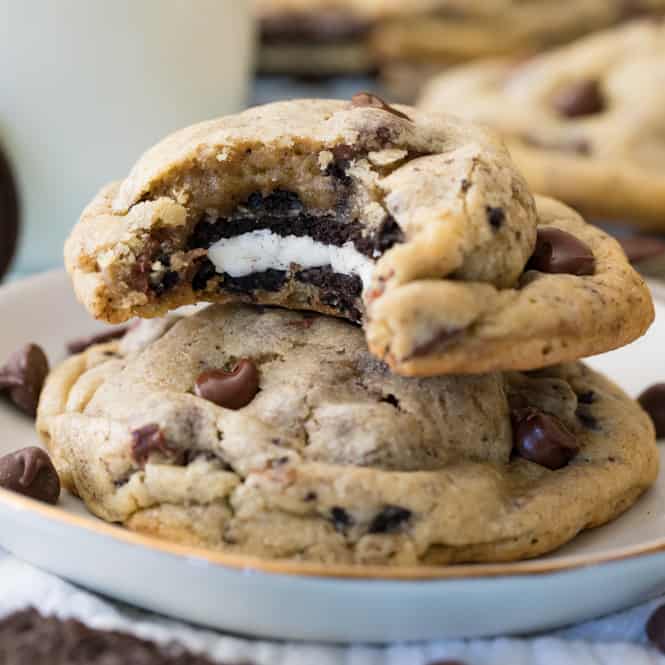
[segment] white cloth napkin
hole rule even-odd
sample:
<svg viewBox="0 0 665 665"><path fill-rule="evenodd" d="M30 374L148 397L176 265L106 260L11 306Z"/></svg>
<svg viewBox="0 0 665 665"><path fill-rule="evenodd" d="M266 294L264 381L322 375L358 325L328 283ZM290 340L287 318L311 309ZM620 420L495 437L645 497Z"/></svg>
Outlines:
<svg viewBox="0 0 665 665"><path fill-rule="evenodd" d="M644 631L645 622L653 608L661 601L654 601L621 613L542 636L525 639L499 638L495 639L388 645L384 647L361 646L330 646L250 640L212 632L143 612L96 596L10 557L0 558L0 617L27 606L33 606L43 613L64 618L76 618L94 628L122 630L161 643L177 641L193 652L202 652L221 663L247 661L260 665L425 665L438 659L459 659L470 665L665 665L665 657L647 646Z"/></svg>

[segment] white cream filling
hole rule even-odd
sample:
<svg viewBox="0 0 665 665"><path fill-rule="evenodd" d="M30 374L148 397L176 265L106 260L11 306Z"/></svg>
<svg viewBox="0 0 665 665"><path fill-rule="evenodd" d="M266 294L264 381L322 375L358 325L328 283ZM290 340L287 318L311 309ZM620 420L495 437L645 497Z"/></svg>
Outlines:
<svg viewBox="0 0 665 665"><path fill-rule="evenodd" d="M361 279L364 289L369 287L374 264L370 259L359 252L350 241L341 246L329 245L316 241L309 237L299 237L292 235L282 237L266 228L219 240L208 249L208 256L218 273L226 273L233 277L242 277L271 269L280 270L288 270L293 263L305 269L330 265L334 272L349 275L356 275Z"/></svg>

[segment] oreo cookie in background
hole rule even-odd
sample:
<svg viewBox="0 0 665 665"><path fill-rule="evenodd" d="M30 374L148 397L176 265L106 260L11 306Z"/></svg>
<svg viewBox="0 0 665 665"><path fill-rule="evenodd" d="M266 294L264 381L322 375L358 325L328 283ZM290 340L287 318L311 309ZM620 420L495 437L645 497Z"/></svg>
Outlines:
<svg viewBox="0 0 665 665"><path fill-rule="evenodd" d="M0 279L2 279L8 270L15 253L19 230L19 203L16 183L6 154L0 147Z"/></svg>

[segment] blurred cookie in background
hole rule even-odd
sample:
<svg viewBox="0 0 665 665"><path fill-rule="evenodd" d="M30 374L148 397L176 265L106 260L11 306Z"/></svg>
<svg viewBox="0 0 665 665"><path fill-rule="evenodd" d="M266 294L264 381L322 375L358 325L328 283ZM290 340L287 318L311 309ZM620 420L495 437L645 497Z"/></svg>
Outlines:
<svg viewBox="0 0 665 665"><path fill-rule="evenodd" d="M529 55L633 17L665 10L665 0L539 0L255 0L255 9L259 24L261 44L258 66L260 73L321 77L380 73L394 99L411 102L427 77L445 66L487 57Z"/></svg>
<svg viewBox="0 0 665 665"><path fill-rule="evenodd" d="M665 279L665 238L661 238L643 235L632 235L617 238L631 263L644 275L661 279Z"/></svg>
<svg viewBox="0 0 665 665"><path fill-rule="evenodd" d="M588 37L523 62L507 59L495 59L449 69L427 85L419 104L425 110L442 110L487 124L502 133L518 166L526 177L533 191L560 199L582 212L588 219L621 222L648 231L665 231L665 21L638 20Z"/></svg>
<svg viewBox="0 0 665 665"><path fill-rule="evenodd" d="M261 47L258 64L259 71L264 74L288 74L298 76L317 76L324 77L340 75L363 74L373 70L374 62L369 50L369 34L372 27L371 13L361 0L255 0L255 7L259 24Z"/></svg>
<svg viewBox="0 0 665 665"><path fill-rule="evenodd" d="M15 253L19 229L19 204L17 191L13 174L6 156L0 148L0 279L6 275Z"/></svg>

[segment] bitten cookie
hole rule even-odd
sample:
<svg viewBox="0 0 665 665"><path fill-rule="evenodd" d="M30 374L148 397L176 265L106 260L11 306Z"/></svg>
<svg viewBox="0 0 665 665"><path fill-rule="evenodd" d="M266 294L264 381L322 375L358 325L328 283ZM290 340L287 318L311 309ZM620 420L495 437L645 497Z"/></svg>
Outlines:
<svg viewBox="0 0 665 665"><path fill-rule="evenodd" d="M573 44L523 62L491 61L450 70L431 82L419 105L425 110L442 110L488 124L501 132L508 142L512 155L534 192L550 195L569 203L592 218L621 220L646 229L665 230L665 69L665 22L640 21L588 37Z"/></svg>
<svg viewBox="0 0 665 665"><path fill-rule="evenodd" d="M283 310L237 306L213 306L187 319L142 323L119 342L98 346L68 360L51 375L42 397L38 425L65 485L80 495L95 514L138 531L194 545L266 557L329 562L396 565L509 560L535 556L563 544L583 529L604 523L629 507L655 479L658 463L653 428L647 415L610 382L578 363L528 374L515 373L412 379L397 377L368 353L361 330L345 321Z"/></svg>
<svg viewBox="0 0 665 665"><path fill-rule="evenodd" d="M501 308L508 318L536 244L537 216L533 200L503 147L489 132L441 114L422 114L408 107L392 107L373 95L359 94L350 102L305 100L274 104L184 130L170 137L143 156L123 183L109 186L89 205L65 246L66 263L78 296L94 316L113 322L160 315L182 304L239 301L313 310L364 323L371 349L399 372L428 374L532 367L577 358L627 343L643 332L653 316L648 291L610 238L589 228L570 210L558 209L554 217L591 242L592 261L585 272L547 278L566 291L531 344L544 346L543 335L556 340L549 350L514 352L515 329L524 330L520 321L493 328L491 348L478 354L476 327L487 314ZM602 315L586 327L560 324L574 313L586 322L587 313L576 310L590 302ZM565 326L565 344L557 344ZM630 321L624 314L630 301ZM540 271L555 270L541 263Z"/></svg>

